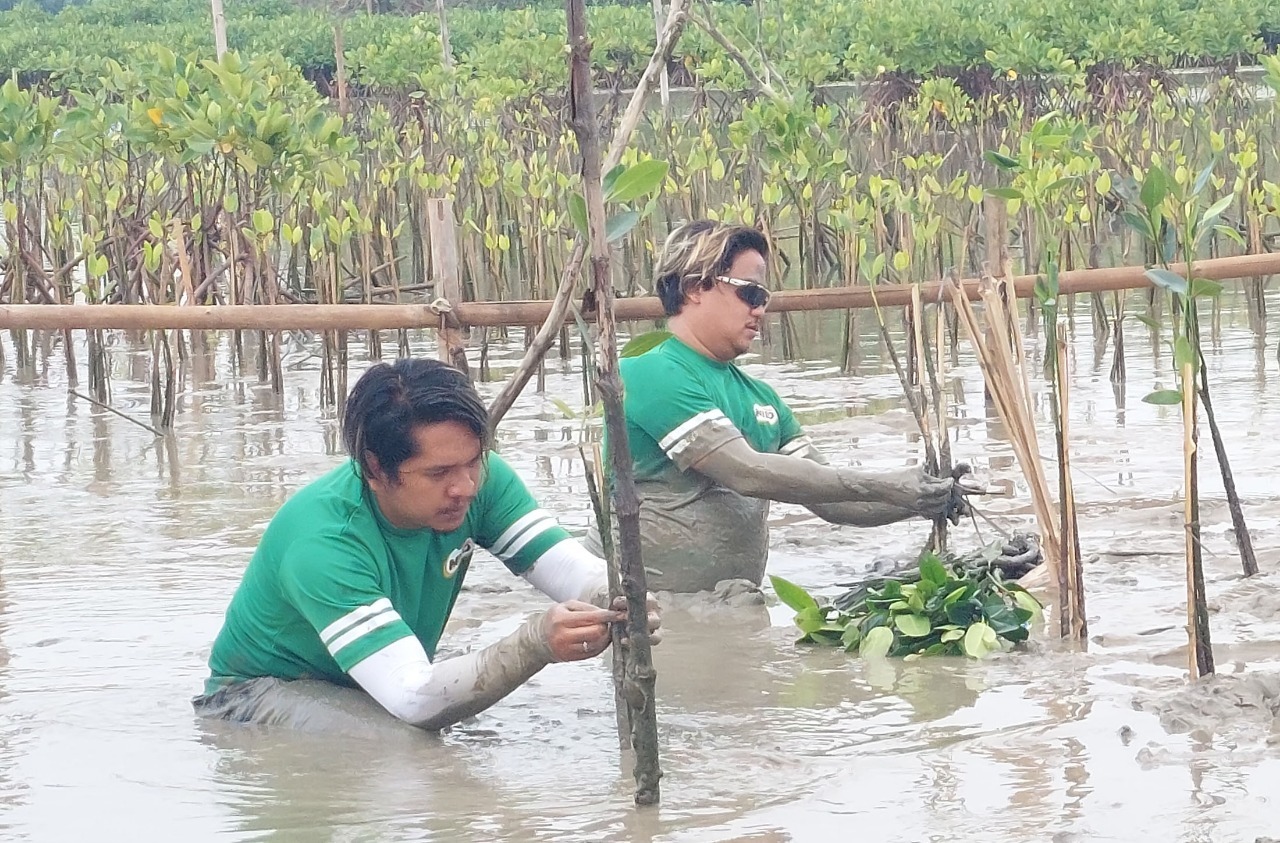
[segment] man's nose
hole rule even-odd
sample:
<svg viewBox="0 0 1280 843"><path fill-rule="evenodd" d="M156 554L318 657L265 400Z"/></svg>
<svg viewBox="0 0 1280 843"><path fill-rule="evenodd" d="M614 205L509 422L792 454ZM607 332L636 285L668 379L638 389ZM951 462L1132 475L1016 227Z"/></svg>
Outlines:
<svg viewBox="0 0 1280 843"><path fill-rule="evenodd" d="M460 497L472 497L478 492L478 478L471 475L470 471L464 473L455 486L455 494Z"/></svg>

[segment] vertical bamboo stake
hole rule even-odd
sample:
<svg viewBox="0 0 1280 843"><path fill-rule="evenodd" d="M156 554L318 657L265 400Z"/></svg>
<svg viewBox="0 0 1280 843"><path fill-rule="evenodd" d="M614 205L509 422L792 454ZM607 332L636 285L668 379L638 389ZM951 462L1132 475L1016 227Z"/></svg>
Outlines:
<svg viewBox="0 0 1280 843"><path fill-rule="evenodd" d="M213 25L216 55L217 60L221 62L228 48L227 43L226 24L222 0L211 0L211 10Z"/></svg>
<svg viewBox="0 0 1280 843"><path fill-rule="evenodd" d="M1181 369L1183 401L1182 406L1184 422L1184 474L1186 487L1184 497L1184 522L1187 566L1188 658L1190 675L1193 680L1215 672L1215 668L1210 635L1200 542L1198 491L1195 371L1195 361L1189 360L1184 362ZM1195 306L1189 300L1184 306Z"/></svg>
<svg viewBox="0 0 1280 843"><path fill-rule="evenodd" d="M172 234L181 276L181 292L177 298L177 304L196 305L192 276L192 271L187 250L184 224L179 220L174 218L172 226Z"/></svg>
<svg viewBox="0 0 1280 843"><path fill-rule="evenodd" d="M340 23L334 27L333 40L335 63L335 73L337 88L339 114L345 118L347 111L347 91L345 61L344 32Z"/></svg>
<svg viewBox="0 0 1280 843"><path fill-rule="evenodd" d="M452 198L426 199L426 215L428 222L433 280L435 285L436 305L440 310L440 326L438 330L438 358L470 376L466 355L466 343L460 326L450 310L453 305L464 300L458 261L457 236Z"/></svg>
<svg viewBox="0 0 1280 843"><path fill-rule="evenodd" d="M924 339L926 315L919 287L916 283L911 290L912 335L908 344L914 348L915 366L914 374L919 390L919 414L918 423L925 441L927 460L926 470L937 476L941 476L942 468L937 449L934 445L935 437L929 420L931 395L936 400L938 390L929 377L934 367L928 362L928 352ZM946 551L947 529L948 522L945 516L934 519L929 544L932 549L940 553ZM930 393L926 388L927 384L935 386ZM932 410L937 411L936 405Z"/></svg>
<svg viewBox="0 0 1280 843"><path fill-rule="evenodd" d="M447 68L452 67L454 62L452 53L445 5L443 0L436 0L436 7L439 19L440 29L440 38L442 53L442 60L443 66Z"/></svg>
<svg viewBox="0 0 1280 843"><path fill-rule="evenodd" d="M1059 325L1055 354L1057 362L1054 386L1059 418L1059 430L1057 435L1060 497L1061 549L1060 584L1064 587L1060 594L1063 637L1071 637L1084 644L1087 640L1087 621L1085 611L1085 599L1072 475L1070 467L1069 434L1069 389L1065 374L1067 370L1067 358L1064 326Z"/></svg>
<svg viewBox="0 0 1280 843"><path fill-rule="evenodd" d="M578 141L583 188L587 207L592 285L599 310L598 331L600 351L597 357L597 390L602 400L609 448L616 518L619 530L618 563L623 594L627 597L627 634L631 642L627 649L615 648L615 657L625 657L627 669L622 695L627 700L632 744L635 751L636 805L649 805L658 803L660 775L655 704L655 679L648 632L647 585L641 554L638 499L623 411L621 382L618 373L613 294L601 182L601 161L598 121L594 105L590 60L591 45L587 38L584 0L566 0L570 57L569 119Z"/></svg>

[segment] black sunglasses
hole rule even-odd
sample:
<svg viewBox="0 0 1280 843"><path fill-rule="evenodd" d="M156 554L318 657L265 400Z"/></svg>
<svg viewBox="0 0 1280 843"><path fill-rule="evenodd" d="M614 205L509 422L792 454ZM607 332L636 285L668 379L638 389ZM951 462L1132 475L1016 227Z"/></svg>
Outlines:
<svg viewBox="0 0 1280 843"><path fill-rule="evenodd" d="M766 307L771 297L771 292L759 283L727 276L717 276L716 280L727 284L733 287L738 297L752 309Z"/></svg>

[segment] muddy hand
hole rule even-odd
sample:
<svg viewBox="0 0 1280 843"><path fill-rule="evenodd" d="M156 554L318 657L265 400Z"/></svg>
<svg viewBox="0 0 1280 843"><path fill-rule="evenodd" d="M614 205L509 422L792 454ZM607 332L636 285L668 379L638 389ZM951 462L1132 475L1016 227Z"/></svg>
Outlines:
<svg viewBox="0 0 1280 843"><path fill-rule="evenodd" d="M954 468L951 475L953 482L946 510L944 516L954 525L959 524L961 518L973 514L966 496L976 491L976 487L966 484L965 479L971 475L971 466L966 463L959 463Z"/></svg>
<svg viewBox="0 0 1280 843"><path fill-rule="evenodd" d="M922 470L915 471L914 484L914 502L909 508L920 516L931 520L936 518L949 516L956 484L952 478L937 478Z"/></svg>
<svg viewBox="0 0 1280 843"><path fill-rule="evenodd" d="M647 612L649 639L652 646L660 643L662 639L661 620L661 612L660 607L655 596L651 592L647 594ZM614 599L611 605L612 609L622 613L623 635L621 642L624 646L629 645L629 639L625 633L627 602L626 596L619 596Z"/></svg>
<svg viewBox="0 0 1280 843"><path fill-rule="evenodd" d="M545 619L546 641L554 659L561 662L584 660L597 656L609 646L611 639L610 624L625 620L625 614L614 610L602 609L582 601L570 600L556 605L547 611Z"/></svg>

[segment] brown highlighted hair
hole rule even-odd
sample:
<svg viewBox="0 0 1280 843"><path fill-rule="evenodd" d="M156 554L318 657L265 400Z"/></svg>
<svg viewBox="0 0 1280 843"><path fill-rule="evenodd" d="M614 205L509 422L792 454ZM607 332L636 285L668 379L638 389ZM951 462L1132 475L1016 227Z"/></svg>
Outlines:
<svg viewBox="0 0 1280 843"><path fill-rule="evenodd" d="M699 289L711 289L717 276L725 274L740 254L754 250L767 260L770 250L767 238L757 229L740 225L731 225L708 219L685 222L669 233L658 258L655 271L655 291L662 302L666 315L671 316L679 313L688 294Z"/></svg>

